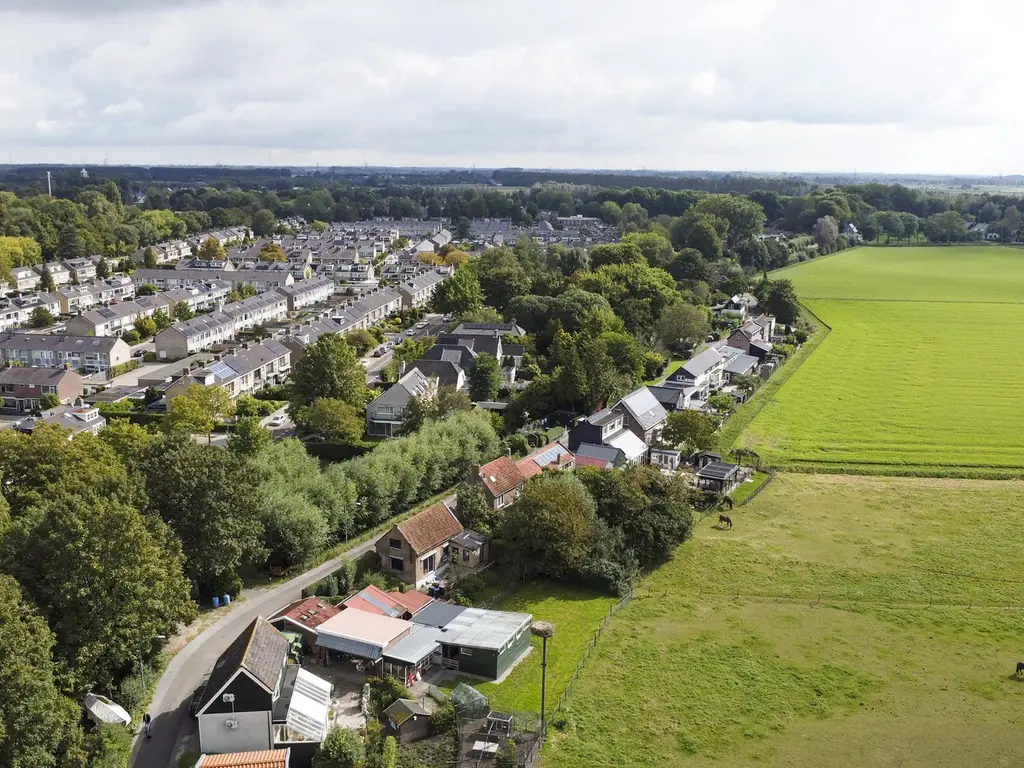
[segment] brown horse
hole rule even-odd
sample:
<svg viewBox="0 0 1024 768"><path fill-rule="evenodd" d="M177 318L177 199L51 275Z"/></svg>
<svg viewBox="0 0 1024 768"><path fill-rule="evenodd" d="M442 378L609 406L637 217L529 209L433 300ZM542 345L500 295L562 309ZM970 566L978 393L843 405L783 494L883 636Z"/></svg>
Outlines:
<svg viewBox="0 0 1024 768"><path fill-rule="evenodd" d="M727 527L731 529L733 524L730 517L720 513L718 520L719 524L723 524L727 526Z"/></svg>

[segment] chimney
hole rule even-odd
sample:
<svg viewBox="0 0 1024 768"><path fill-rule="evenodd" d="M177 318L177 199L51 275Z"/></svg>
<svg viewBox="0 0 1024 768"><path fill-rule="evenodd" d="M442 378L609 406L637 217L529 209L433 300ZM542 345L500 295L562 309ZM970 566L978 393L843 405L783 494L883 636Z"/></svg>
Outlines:
<svg viewBox="0 0 1024 768"><path fill-rule="evenodd" d="M399 370L400 376L401 376L405 375L407 366L407 364L404 360L399 363Z"/></svg>

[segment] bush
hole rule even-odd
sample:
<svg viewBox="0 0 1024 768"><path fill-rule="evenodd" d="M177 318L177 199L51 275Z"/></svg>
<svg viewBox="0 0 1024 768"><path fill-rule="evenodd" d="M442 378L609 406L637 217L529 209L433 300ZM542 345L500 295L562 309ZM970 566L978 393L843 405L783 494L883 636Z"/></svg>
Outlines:
<svg viewBox="0 0 1024 768"><path fill-rule="evenodd" d="M411 691L405 684L391 676L383 678L367 678L367 682L370 686L370 708L378 717L399 698L411 698Z"/></svg>
<svg viewBox="0 0 1024 768"><path fill-rule="evenodd" d="M123 332L121 339L130 345L134 345L140 343L141 337L138 331L134 329Z"/></svg>
<svg viewBox="0 0 1024 768"><path fill-rule="evenodd" d="M803 329L796 329L793 334L795 339L798 344L802 344L806 342L809 336L808 332Z"/></svg>
<svg viewBox="0 0 1024 768"><path fill-rule="evenodd" d="M336 579L337 586L339 591L338 594L347 594L355 589L356 585L356 578L357 566L355 561L347 558L343 560L341 566L337 569L333 575Z"/></svg>
<svg viewBox="0 0 1024 768"><path fill-rule="evenodd" d="M127 765L132 750L133 738L128 729L120 725L104 724L86 736L85 746L89 756L89 768L122 768Z"/></svg>
<svg viewBox="0 0 1024 768"><path fill-rule="evenodd" d="M130 712L136 710L147 702L147 691L140 676L132 674L123 679L118 689L117 702Z"/></svg>
<svg viewBox="0 0 1024 768"><path fill-rule="evenodd" d="M380 589L386 591L390 590L392 586L391 579L383 573L375 570L370 570L362 574L359 580L358 588L363 589L371 585L375 586Z"/></svg>
<svg viewBox="0 0 1024 768"><path fill-rule="evenodd" d="M520 457L526 455L530 450L530 444L526 436L520 433L516 433L507 437L505 441L508 448L514 455Z"/></svg>
<svg viewBox="0 0 1024 768"><path fill-rule="evenodd" d="M449 698L444 704L434 711L429 720L429 731L431 735L443 734L455 729L456 723L456 712L454 703Z"/></svg>
<svg viewBox="0 0 1024 768"><path fill-rule="evenodd" d="M55 393L45 393L41 395L39 402L41 410L47 410L58 407L60 404L60 399Z"/></svg>
<svg viewBox="0 0 1024 768"><path fill-rule="evenodd" d="M139 368L142 363L134 358L125 363L111 367L109 370L109 377L114 378L123 374Z"/></svg>
<svg viewBox="0 0 1024 768"><path fill-rule="evenodd" d="M157 362L157 356L155 352L145 351L143 354L143 362Z"/></svg>

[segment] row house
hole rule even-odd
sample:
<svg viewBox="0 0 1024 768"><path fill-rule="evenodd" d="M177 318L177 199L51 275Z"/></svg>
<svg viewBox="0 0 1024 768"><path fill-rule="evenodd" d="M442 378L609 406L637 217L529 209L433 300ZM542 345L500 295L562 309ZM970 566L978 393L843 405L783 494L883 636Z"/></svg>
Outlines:
<svg viewBox="0 0 1024 768"><path fill-rule="evenodd" d="M207 283L194 285L187 288L177 288L158 293L154 298L158 298L172 306L183 302L194 312L208 311L214 309L220 309L224 304L231 289L229 283L214 280Z"/></svg>
<svg viewBox="0 0 1024 768"><path fill-rule="evenodd" d="M8 282L10 290L23 293L35 290L40 286L41 280L40 274L34 269L30 267L16 267L11 269L11 278Z"/></svg>
<svg viewBox="0 0 1024 768"><path fill-rule="evenodd" d="M113 301L121 301L133 299L135 295L135 284L131 278L124 276L119 276L89 284L67 285L57 290L57 294L60 298L60 304L61 314L72 315L91 307Z"/></svg>
<svg viewBox="0 0 1024 768"><path fill-rule="evenodd" d="M372 281L376 275L372 262L355 262L351 263L335 262L322 262L316 266L316 276L329 279L338 284L344 284L367 283Z"/></svg>
<svg viewBox="0 0 1024 768"><path fill-rule="evenodd" d="M49 271L51 277L55 288L67 284L71 282L71 273L62 263L56 262L50 262L33 267L33 269L42 277L45 271Z"/></svg>
<svg viewBox="0 0 1024 768"><path fill-rule="evenodd" d="M336 284L331 280L319 277L304 280L300 280L289 286L278 289L278 292L286 298L289 312L293 312L305 307L326 302L335 294Z"/></svg>
<svg viewBox="0 0 1024 768"><path fill-rule="evenodd" d="M92 258L80 258L78 259L69 259L62 262L69 272L72 281L76 281L81 284L97 279L97 264Z"/></svg>
<svg viewBox="0 0 1024 768"><path fill-rule="evenodd" d="M86 311L70 319L66 325L67 331L72 334L83 336L120 336L133 329L138 319L151 316L158 306L146 307L133 301L129 301Z"/></svg>
<svg viewBox="0 0 1024 768"><path fill-rule="evenodd" d="M215 357L214 362L202 368L187 371L165 391L168 403L175 397L186 393L190 387L197 384L204 387L214 387L222 389L233 399L241 395L258 391L266 386L283 383L291 368L290 349L277 340L267 340L261 343L245 344L230 354Z"/></svg>
<svg viewBox="0 0 1024 768"><path fill-rule="evenodd" d="M379 290L372 291L343 309L335 313L334 318L348 330L359 328L369 328L388 316L401 310L402 306L402 294L393 288L387 287Z"/></svg>
<svg viewBox="0 0 1024 768"><path fill-rule="evenodd" d="M0 337L0 355L4 361L31 367L58 368L70 367L75 370L83 370L87 373L106 373L112 368L130 361L131 351L129 345L117 337L96 337L61 334L37 334L8 332Z"/></svg>
<svg viewBox="0 0 1024 768"><path fill-rule="evenodd" d="M0 331L5 331L22 326L29 322L35 309L42 306L56 318L61 312L59 297L52 293L34 293L26 296L14 297L0 302Z"/></svg>
<svg viewBox="0 0 1024 768"><path fill-rule="evenodd" d="M287 316L287 302L284 296L274 293L256 296L224 306L221 311L208 315L203 315L188 321L176 323L157 334L154 340L158 359L164 360L177 360L234 338L238 332L283 319Z"/></svg>
<svg viewBox="0 0 1024 768"><path fill-rule="evenodd" d="M215 281L227 283L235 292L247 285L252 286L259 294L292 285L296 280L290 272L274 272L254 270L235 270L233 266L229 269L208 270L204 269L183 269L179 270L151 269L138 269L134 272L133 278L136 285L151 284L161 290L167 290L175 288L186 288Z"/></svg>
<svg viewBox="0 0 1024 768"><path fill-rule="evenodd" d="M192 244L184 240L177 240L161 243L151 246L156 257L156 263L160 265L172 264L189 257L194 253ZM135 263L143 264L145 260L145 255L148 248L144 247L139 249L132 257Z"/></svg>
<svg viewBox="0 0 1024 768"><path fill-rule="evenodd" d="M40 408L40 400L44 394L54 394L62 405L70 405L84 394L83 379L77 372L64 368L35 368L15 366L0 369L0 404L3 408L20 412L30 412Z"/></svg>
<svg viewBox="0 0 1024 768"><path fill-rule="evenodd" d="M424 272L409 279L396 286L397 290L403 295L403 306L407 308L422 307L428 304L438 287L449 275L449 270L444 268Z"/></svg>
<svg viewBox="0 0 1024 768"><path fill-rule="evenodd" d="M305 354L307 348L325 334L340 333L347 329L333 319L321 319L308 323L295 325L285 329L284 336L280 338L281 343L288 347L291 352L291 360L293 364L297 363Z"/></svg>

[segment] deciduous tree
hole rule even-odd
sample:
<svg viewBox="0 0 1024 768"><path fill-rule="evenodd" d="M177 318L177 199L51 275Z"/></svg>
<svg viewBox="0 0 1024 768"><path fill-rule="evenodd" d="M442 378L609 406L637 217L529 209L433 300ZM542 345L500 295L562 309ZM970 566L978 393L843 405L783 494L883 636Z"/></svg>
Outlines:
<svg viewBox="0 0 1024 768"><path fill-rule="evenodd" d="M353 347L339 334L325 334L307 348L305 355L294 365L289 385L292 408L296 412L303 406L311 405L317 398L324 398L341 400L356 408L364 408L369 394L366 382L366 371L360 363Z"/></svg>
<svg viewBox="0 0 1024 768"><path fill-rule="evenodd" d="M501 373L499 363L495 357L487 353L481 353L476 359L474 364L470 371L468 385L471 396L475 402L494 400L498 395L501 385Z"/></svg>
<svg viewBox="0 0 1024 768"><path fill-rule="evenodd" d="M710 449L713 446L718 425L717 418L709 414L695 410L685 410L674 412L669 414L662 438L667 443L680 448L688 453Z"/></svg>
<svg viewBox="0 0 1024 768"><path fill-rule="evenodd" d="M656 325L656 335L659 341L667 347L686 349L704 340L710 331L710 322L705 308L683 303L677 303L667 308L662 314Z"/></svg>
<svg viewBox="0 0 1024 768"><path fill-rule="evenodd" d="M444 280L437 288L431 301L434 311L441 313L461 316L466 313L480 309L483 305L484 297L479 280L473 270L467 267L459 267L454 274Z"/></svg>
<svg viewBox="0 0 1024 768"><path fill-rule="evenodd" d="M299 408L294 417L297 423L307 431L319 433L332 442L351 445L361 440L365 426L361 411L342 399L321 397L315 399L312 404Z"/></svg>
<svg viewBox="0 0 1024 768"><path fill-rule="evenodd" d="M262 426L259 416L247 416L239 419L233 427L228 443L228 450L241 455L250 456L254 455L271 442L270 432Z"/></svg>

